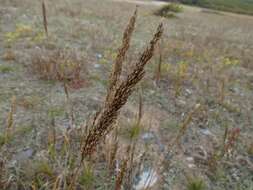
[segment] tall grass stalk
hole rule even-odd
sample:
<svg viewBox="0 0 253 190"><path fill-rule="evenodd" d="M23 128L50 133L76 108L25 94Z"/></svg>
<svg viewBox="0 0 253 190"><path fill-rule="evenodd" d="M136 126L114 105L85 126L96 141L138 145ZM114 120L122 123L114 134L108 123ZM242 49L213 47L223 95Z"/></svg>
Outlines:
<svg viewBox="0 0 253 190"><path fill-rule="evenodd" d="M9 112L8 115L7 120L7 124L5 134L5 143L7 143L10 137L13 130L14 116L14 114L16 110L16 97L14 97L16 96L12 97L11 103L11 107Z"/></svg>
<svg viewBox="0 0 253 190"><path fill-rule="evenodd" d="M155 79L156 85L158 85L161 78L161 72L163 59L162 46L162 39L158 46L158 54L159 58L158 59L158 63L155 75Z"/></svg>
<svg viewBox="0 0 253 190"><path fill-rule="evenodd" d="M84 158L92 154L99 143L109 132L113 130L113 125L117 118L120 110L123 107L134 90L134 88L140 81L144 76L145 72L144 67L153 56L155 48L157 43L160 39L162 35L163 31L163 26L161 23L158 27L156 32L153 37L148 46L142 53L139 58L136 62L134 67L131 73L127 77L125 81L119 81L118 77L117 78L116 82L111 79L110 84L113 88L113 94L112 91L108 91L106 100L101 110L97 113L92 125L85 140L81 150L82 158L83 162ZM118 74L118 70L114 69L111 76L118 76ZM111 85L115 83L118 85ZM117 56L120 57L120 55Z"/></svg>
<svg viewBox="0 0 253 190"><path fill-rule="evenodd" d="M43 20L43 24L46 36L48 37L48 29L47 14L45 2L46 1L42 0L42 10Z"/></svg>
<svg viewBox="0 0 253 190"><path fill-rule="evenodd" d="M185 134L188 127L193 118L194 115L198 112L201 107L201 105L200 104L196 104L193 109L187 116L184 120L180 128L180 130L177 135L174 143L172 144L176 145L175 144L179 145L180 143L180 141L183 135Z"/></svg>

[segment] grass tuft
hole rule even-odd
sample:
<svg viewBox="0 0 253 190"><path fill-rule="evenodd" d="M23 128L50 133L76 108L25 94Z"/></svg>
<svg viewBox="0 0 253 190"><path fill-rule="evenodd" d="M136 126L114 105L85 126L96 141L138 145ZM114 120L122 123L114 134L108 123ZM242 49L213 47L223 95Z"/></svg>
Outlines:
<svg viewBox="0 0 253 190"><path fill-rule="evenodd" d="M206 188L205 182L200 178L193 178L189 179L187 186L187 190L205 190Z"/></svg>
<svg viewBox="0 0 253 190"><path fill-rule="evenodd" d="M40 49L36 51L35 51L32 58L31 72L32 72L38 75L41 79L48 80L52 80L57 81L64 82L68 83L70 87L75 88L80 88L85 85L85 81L84 77L82 77L83 72L87 73L87 71L80 56L73 50L74 51L61 50L53 51L49 51Z"/></svg>

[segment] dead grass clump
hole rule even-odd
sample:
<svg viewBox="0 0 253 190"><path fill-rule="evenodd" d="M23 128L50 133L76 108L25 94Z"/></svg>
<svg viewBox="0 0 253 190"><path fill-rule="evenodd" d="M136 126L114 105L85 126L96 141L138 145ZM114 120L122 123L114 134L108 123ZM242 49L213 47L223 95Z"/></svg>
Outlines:
<svg viewBox="0 0 253 190"><path fill-rule="evenodd" d="M14 61L16 58L16 56L14 52L10 50L8 50L3 54L2 59L6 61Z"/></svg>
<svg viewBox="0 0 253 190"><path fill-rule="evenodd" d="M85 80L82 74L83 72L87 73L87 71L83 64L81 56L80 56L75 52L71 50L71 51L64 50L50 51L44 50L40 50L35 52L32 57L32 63L31 68L32 72L38 75L41 79L46 80L53 80L68 83L70 87L75 88L80 88L85 84Z"/></svg>

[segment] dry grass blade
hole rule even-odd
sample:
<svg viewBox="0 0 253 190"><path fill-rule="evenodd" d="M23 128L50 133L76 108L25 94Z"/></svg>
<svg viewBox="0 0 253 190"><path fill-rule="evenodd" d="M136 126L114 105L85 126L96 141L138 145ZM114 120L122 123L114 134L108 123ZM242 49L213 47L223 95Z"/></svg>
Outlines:
<svg viewBox="0 0 253 190"><path fill-rule="evenodd" d="M110 102L106 102L103 107L94 121L94 123L91 127L83 146L82 147L82 161L84 158L92 153L102 138L112 130L112 126L115 121L122 106L126 103L128 98L132 93L136 85L143 77L145 72L144 67L153 56L155 47L157 43L161 37L163 32L163 26L161 23L158 27L156 32L148 46L141 55L139 59L135 64L133 71L127 76L126 80L121 82L117 87L111 98L110 96ZM110 93L112 92L107 92Z"/></svg>
<svg viewBox="0 0 253 190"><path fill-rule="evenodd" d="M162 45L161 41L158 45L158 49L159 57L158 64L155 76L156 82L155 80L156 84L157 85L158 85L161 78L162 63L163 62L162 57L163 56L162 53Z"/></svg>
<svg viewBox="0 0 253 190"><path fill-rule="evenodd" d="M4 185L3 179L4 173L4 164L3 160L0 159L0 187L3 187Z"/></svg>
<svg viewBox="0 0 253 190"><path fill-rule="evenodd" d="M137 121L137 125L140 125L143 114L143 101L142 94L142 90L140 90L139 95L139 103L138 112Z"/></svg>
<svg viewBox="0 0 253 190"><path fill-rule="evenodd" d="M110 145L109 150L109 167L110 171L114 171L116 163L116 156L118 152L119 147L118 134L118 129L116 126L114 132L114 137L112 137L112 142L110 142L109 147ZM111 146L111 151L110 149Z"/></svg>
<svg viewBox="0 0 253 190"><path fill-rule="evenodd" d="M200 110L201 106L200 104L196 104L194 108L193 109L184 120L181 127L180 126L180 130L176 137L175 142L174 141L173 145L177 144L178 145L180 144L180 140L183 135L184 135L187 129L187 128L192 120L192 119L194 115L195 114Z"/></svg>
<svg viewBox="0 0 253 190"><path fill-rule="evenodd" d="M137 7L136 9L133 16L131 18L125 30L123 35L122 44L118 51L118 52L114 65L113 71L111 74L110 78L110 82L108 90L107 98L105 99L109 100L117 85L117 81L118 82L121 75L122 69L122 65L125 59L126 55L127 52L130 46L131 37L134 30L137 16Z"/></svg>
<svg viewBox="0 0 253 190"><path fill-rule="evenodd" d="M42 7L43 21L44 29L47 36L48 36L48 28L47 17L46 8L44 0L42 0Z"/></svg>

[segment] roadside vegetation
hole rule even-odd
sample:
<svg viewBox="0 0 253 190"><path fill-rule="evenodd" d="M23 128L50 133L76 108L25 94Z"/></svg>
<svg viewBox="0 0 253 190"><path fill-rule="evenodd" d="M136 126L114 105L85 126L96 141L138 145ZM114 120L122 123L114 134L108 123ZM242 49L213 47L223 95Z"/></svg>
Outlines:
<svg viewBox="0 0 253 190"><path fill-rule="evenodd" d="M180 0L180 2L189 5L199 6L202 7L207 8L224 11L237 13L242 14L246 14L253 15L253 1L251 0Z"/></svg>

